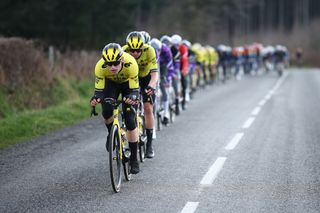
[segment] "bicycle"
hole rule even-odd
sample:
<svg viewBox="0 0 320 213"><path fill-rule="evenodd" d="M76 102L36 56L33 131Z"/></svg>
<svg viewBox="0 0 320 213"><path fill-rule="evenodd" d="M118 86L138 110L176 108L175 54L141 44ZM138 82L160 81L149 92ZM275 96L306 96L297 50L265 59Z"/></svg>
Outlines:
<svg viewBox="0 0 320 213"><path fill-rule="evenodd" d="M126 135L126 128L124 120L123 111L119 109L123 101L110 98L106 98L102 101L109 104L113 107L113 115L114 119L109 135L109 144L107 139L106 145L107 151L108 149L110 176L113 189L116 193L120 191L122 177L121 174L121 164L122 164L125 180L130 181L132 177L129 166L130 152ZM139 131L138 149L141 163L144 161L145 145L139 145L141 144L145 144L142 133L143 126L142 119L139 113L136 112ZM92 107L91 115L97 116L98 114L95 109L95 107ZM137 111L135 110L131 105L131 110Z"/></svg>
<svg viewBox="0 0 320 213"><path fill-rule="evenodd" d="M161 106L161 98L162 94L160 89L157 89L155 95L156 93L155 98L156 96L154 103L153 102L154 110L154 116L156 119L156 127L157 131L160 131L162 128L162 120L164 112L164 110Z"/></svg>
<svg viewBox="0 0 320 213"><path fill-rule="evenodd" d="M140 162L142 162L142 164L145 160L146 146L147 137L146 134L145 121L143 108L142 97L139 102L138 109L137 114L136 112L137 120L137 124L139 133L138 148Z"/></svg>
<svg viewBox="0 0 320 213"><path fill-rule="evenodd" d="M126 129L124 123L124 118L121 111L120 111L119 107L122 101L110 98L106 98L102 101L113 106L113 115L114 119L112 127L109 133L109 144L107 138L106 146L107 150L109 150L108 154L109 158L110 177L111 179L112 187L115 192L119 192L121 184L122 177L121 176L121 164L122 162L124 175L127 181L131 180L131 176L129 166L130 151L128 151L128 142L126 139ZM92 109L92 114L96 116L99 114L95 112L95 106ZM120 120L122 121L120 125ZM121 119L119 119L120 115Z"/></svg>

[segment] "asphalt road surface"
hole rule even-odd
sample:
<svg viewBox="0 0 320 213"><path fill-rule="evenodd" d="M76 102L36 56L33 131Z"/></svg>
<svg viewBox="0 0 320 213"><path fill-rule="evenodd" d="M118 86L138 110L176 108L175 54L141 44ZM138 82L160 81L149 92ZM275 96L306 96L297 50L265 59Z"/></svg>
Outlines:
<svg viewBox="0 0 320 213"><path fill-rule="evenodd" d="M155 158L140 165L141 171L129 182L123 181L120 193L113 193L109 176L107 155L105 149L106 130L100 117L90 119L73 126L0 151L0 212L147 212L174 213L211 212L320 212L320 70L297 70L291 69L280 78L274 73L257 76L245 76L240 82L232 79L223 84L216 84L198 92L195 97L189 104L187 111L183 111L174 124L157 133L155 144Z"/></svg>

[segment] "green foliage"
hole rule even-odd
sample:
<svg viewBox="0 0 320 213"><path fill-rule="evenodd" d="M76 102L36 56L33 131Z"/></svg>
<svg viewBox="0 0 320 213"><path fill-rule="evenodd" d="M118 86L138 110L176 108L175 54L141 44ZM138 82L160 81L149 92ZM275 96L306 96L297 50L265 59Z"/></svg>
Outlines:
<svg viewBox="0 0 320 213"><path fill-rule="evenodd" d="M3 96L0 92L0 108L4 107L3 111L6 113L6 117L0 120L0 148L4 148L14 144L18 143L63 127L67 125L73 124L81 120L89 117L90 109L88 101L91 95L93 82L79 82L72 80L58 79L56 86L51 92L51 97L60 99L60 104L43 109L37 110L28 110L18 113L13 113L9 106L12 104L5 101L2 103ZM10 111L8 114L6 110Z"/></svg>

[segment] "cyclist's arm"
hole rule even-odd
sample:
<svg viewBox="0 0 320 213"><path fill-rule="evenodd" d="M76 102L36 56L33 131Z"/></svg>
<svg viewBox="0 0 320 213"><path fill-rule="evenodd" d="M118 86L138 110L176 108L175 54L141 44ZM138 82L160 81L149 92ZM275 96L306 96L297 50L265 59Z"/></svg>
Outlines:
<svg viewBox="0 0 320 213"><path fill-rule="evenodd" d="M105 78L103 64L104 64L103 59L100 59L98 63L96 64L95 71L95 88L94 97L102 99L103 97L103 91L105 87Z"/></svg>
<svg viewBox="0 0 320 213"><path fill-rule="evenodd" d="M158 65L155 52L152 48L149 48L147 54L148 52L148 58L150 58L148 65L146 69L149 70L150 76L151 74L151 79L149 83L149 86L156 88L157 83L158 79Z"/></svg>

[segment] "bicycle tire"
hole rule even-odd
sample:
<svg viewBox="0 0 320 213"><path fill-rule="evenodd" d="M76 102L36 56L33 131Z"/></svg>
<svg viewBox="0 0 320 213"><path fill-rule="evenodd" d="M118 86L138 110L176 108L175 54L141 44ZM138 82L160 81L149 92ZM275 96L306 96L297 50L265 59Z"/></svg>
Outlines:
<svg viewBox="0 0 320 213"><path fill-rule="evenodd" d="M141 163L143 163L145 161L146 145L146 132L144 120L144 116L142 115L140 115L141 120L141 124L142 132L139 128L139 141L138 145L139 157Z"/></svg>
<svg viewBox="0 0 320 213"><path fill-rule="evenodd" d="M126 181L130 181L132 178L132 173L131 175L130 170L129 161L125 161L123 160L122 162L123 166L123 170L125 178Z"/></svg>
<svg viewBox="0 0 320 213"><path fill-rule="evenodd" d="M121 181L121 167L120 150L122 153L122 149L118 132L119 130L118 128L115 124L111 129L109 137L109 161L110 175L112 186L113 189L116 193L120 191Z"/></svg>
<svg viewBox="0 0 320 213"><path fill-rule="evenodd" d="M156 118L157 116L157 130L160 131L161 131L162 127L161 114L160 116L157 112Z"/></svg>
<svg viewBox="0 0 320 213"><path fill-rule="evenodd" d="M175 119L175 112L173 108L174 107L170 107L169 109L170 113L170 123L174 123Z"/></svg>

